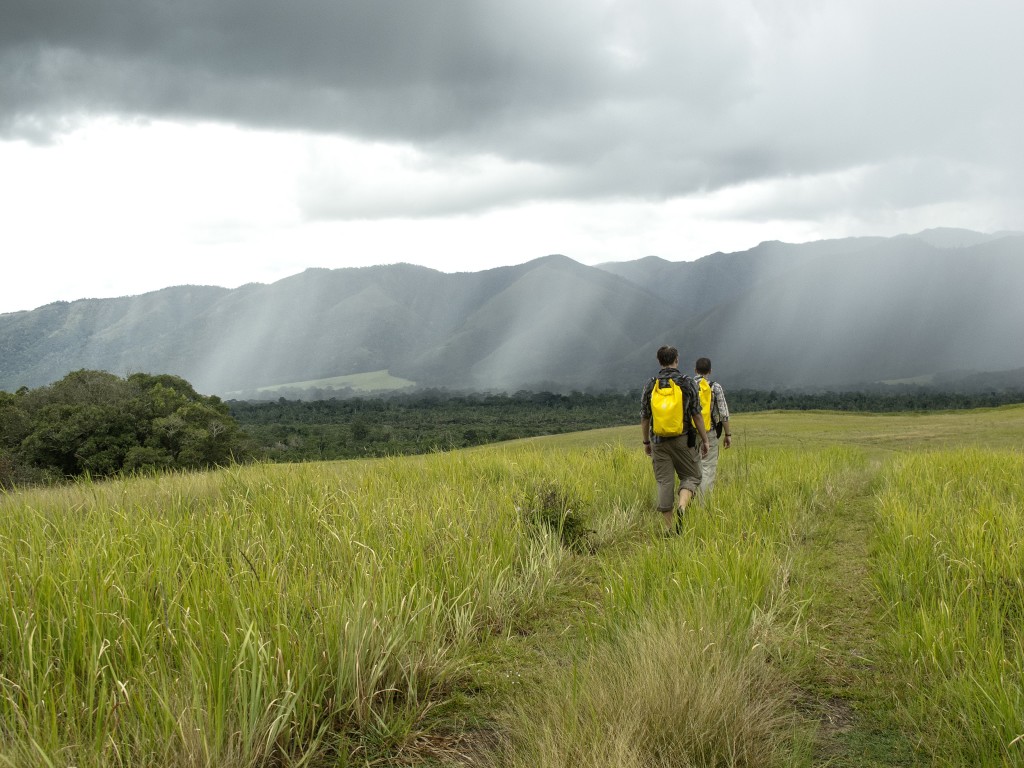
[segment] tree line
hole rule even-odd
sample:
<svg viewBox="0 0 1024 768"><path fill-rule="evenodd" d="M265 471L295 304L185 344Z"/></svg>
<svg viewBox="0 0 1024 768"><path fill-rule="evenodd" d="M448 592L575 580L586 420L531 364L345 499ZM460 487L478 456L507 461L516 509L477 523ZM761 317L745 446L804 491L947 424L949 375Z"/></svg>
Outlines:
<svg viewBox="0 0 1024 768"><path fill-rule="evenodd" d="M232 414L252 439L261 457L275 461L297 461L408 454L465 447L520 438L634 424L640 424L640 388L634 391L611 393L538 393L522 391L512 394L481 394L434 391L378 397L362 397L309 401L279 399L275 401L227 401ZM768 410L816 410L876 412L898 412L979 408L1024 402L1024 390L961 393L905 387L877 391L817 392L738 390L726 392L730 408L734 414Z"/></svg>
<svg viewBox="0 0 1024 768"><path fill-rule="evenodd" d="M520 438L638 424L640 392L571 392L461 393L442 390L321 400L227 401L198 394L188 382L178 376L137 373L122 379L107 372L80 370L49 386L0 394L0 488L23 484L52 482L84 475L103 477L124 473L206 468L234 462L256 460L294 462L412 454L460 448ZM1024 390L958 392L906 386L869 391L821 392L726 390L733 414L767 410L815 410L889 412L977 408L1024 402Z"/></svg>
<svg viewBox="0 0 1024 768"><path fill-rule="evenodd" d="M295 461L411 454L467 447L527 437L587 430L633 423L639 419L639 391L634 402L620 393L580 393L520 392L513 394L469 394L432 390L409 394L309 401L279 399L275 401L227 401L231 412L256 445L261 458L277 461Z"/></svg>

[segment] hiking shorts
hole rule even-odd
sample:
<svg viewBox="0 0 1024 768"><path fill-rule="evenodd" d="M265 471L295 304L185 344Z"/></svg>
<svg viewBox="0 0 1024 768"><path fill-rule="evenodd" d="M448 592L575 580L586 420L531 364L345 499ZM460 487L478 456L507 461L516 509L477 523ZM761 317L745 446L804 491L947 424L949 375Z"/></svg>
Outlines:
<svg viewBox="0 0 1024 768"><path fill-rule="evenodd" d="M719 457L719 442L714 429L708 431L709 447L709 451L707 455L700 459L702 475L700 486L698 492L702 495L710 493L714 485L717 472L717 465Z"/></svg>
<svg viewBox="0 0 1024 768"><path fill-rule="evenodd" d="M674 508L676 497L675 478L679 479L679 490L689 490L695 494L701 482L701 467L699 447L688 447L686 435L676 438L668 439L652 444L652 463L658 490L658 511L669 512Z"/></svg>

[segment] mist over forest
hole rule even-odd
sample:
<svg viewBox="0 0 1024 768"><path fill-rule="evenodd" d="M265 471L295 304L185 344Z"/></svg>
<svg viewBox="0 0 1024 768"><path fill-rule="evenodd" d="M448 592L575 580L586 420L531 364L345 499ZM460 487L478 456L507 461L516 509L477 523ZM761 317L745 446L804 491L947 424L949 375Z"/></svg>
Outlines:
<svg viewBox="0 0 1024 768"><path fill-rule="evenodd" d="M679 348L685 369L700 355L713 359L714 376L735 389L863 389L889 382L954 386L980 376L993 385L1021 386L1024 348L1019 340L1024 324L1024 234L938 229L912 235L840 239L796 245L769 241L741 253L715 253L692 262L670 262L654 257L589 267L559 255L481 272L448 274L410 264L329 270L312 269L268 285L251 284L235 289L182 285L138 296L53 303L30 311L0 314L0 390L43 386L83 367L115 373L160 372L184 377L201 392L236 398L301 382L306 388L344 377L381 371L411 387L485 392L544 391L622 391L635 388L652 372L656 347L669 342ZM322 395L347 394L344 384L318 385Z"/></svg>

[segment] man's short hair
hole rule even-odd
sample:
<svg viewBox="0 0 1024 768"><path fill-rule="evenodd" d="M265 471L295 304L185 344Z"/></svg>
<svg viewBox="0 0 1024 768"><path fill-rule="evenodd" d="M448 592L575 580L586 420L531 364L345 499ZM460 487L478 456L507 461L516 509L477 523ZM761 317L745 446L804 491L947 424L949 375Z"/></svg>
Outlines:
<svg viewBox="0 0 1024 768"><path fill-rule="evenodd" d="M665 367L669 366L678 361L678 351L675 347L669 346L661 346L657 352L657 358L660 364Z"/></svg>
<svg viewBox="0 0 1024 768"><path fill-rule="evenodd" d="M695 369L698 374L705 375L709 374L711 371L711 362L709 358L705 357L697 358Z"/></svg>

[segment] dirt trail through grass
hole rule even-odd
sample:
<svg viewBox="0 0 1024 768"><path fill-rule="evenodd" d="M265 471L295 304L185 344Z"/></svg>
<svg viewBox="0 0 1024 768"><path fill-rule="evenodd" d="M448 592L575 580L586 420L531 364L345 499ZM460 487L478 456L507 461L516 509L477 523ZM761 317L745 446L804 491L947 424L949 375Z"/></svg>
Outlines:
<svg viewBox="0 0 1024 768"><path fill-rule="evenodd" d="M802 571L812 597L809 606L807 630L809 643L814 652L804 681L806 714L821 723L813 764L841 767L912 766L920 764L910 738L892 718L892 693L895 681L878 641L884 618L870 579L870 543L872 527L873 483L883 463L877 458L860 470L852 470L838 481L833 500L822 512L817 528L808 539Z"/></svg>

